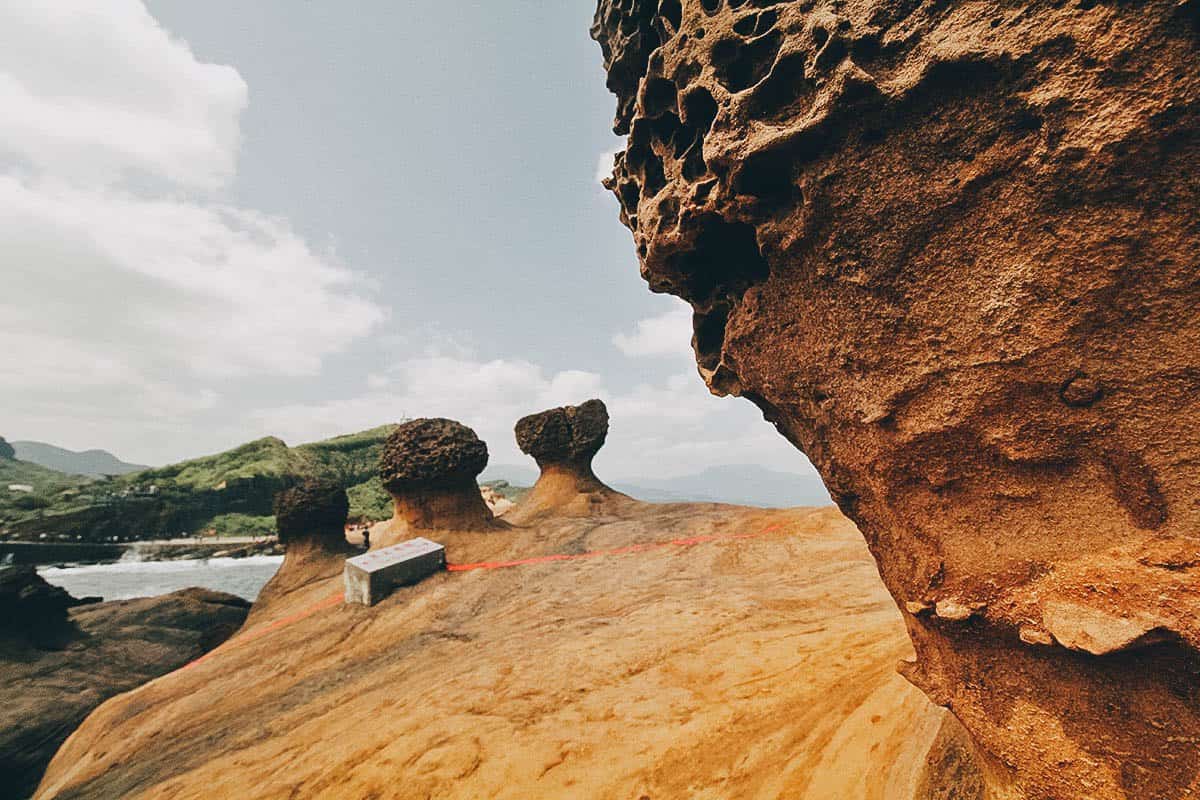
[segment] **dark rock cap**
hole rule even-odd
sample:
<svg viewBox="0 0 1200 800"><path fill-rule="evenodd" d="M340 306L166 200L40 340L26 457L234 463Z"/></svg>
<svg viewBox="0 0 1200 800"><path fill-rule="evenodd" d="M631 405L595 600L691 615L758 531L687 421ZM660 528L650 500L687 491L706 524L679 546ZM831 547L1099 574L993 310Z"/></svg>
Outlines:
<svg viewBox="0 0 1200 800"><path fill-rule="evenodd" d="M274 507L277 528L280 541L285 543L302 537L332 535L343 537L350 502L344 489L334 484L316 480L308 480L281 491L275 496Z"/></svg>
<svg viewBox="0 0 1200 800"><path fill-rule="evenodd" d="M410 488L457 484L474 480L487 464L488 454L486 444L468 427L456 421L442 418L421 418L402 424L388 438L384 445L380 460L380 476L386 489L394 493Z"/></svg>
<svg viewBox="0 0 1200 800"><path fill-rule="evenodd" d="M5 459L10 460L15 459L15 450L12 445L5 440L4 437L0 437L0 459Z"/></svg>
<svg viewBox="0 0 1200 800"><path fill-rule="evenodd" d="M577 463L590 461L603 445L607 435L609 419L605 404L600 399L591 399L577 406L559 407L524 417L518 421L515 427L516 441L521 450L534 458L540 465L546 463Z"/></svg>

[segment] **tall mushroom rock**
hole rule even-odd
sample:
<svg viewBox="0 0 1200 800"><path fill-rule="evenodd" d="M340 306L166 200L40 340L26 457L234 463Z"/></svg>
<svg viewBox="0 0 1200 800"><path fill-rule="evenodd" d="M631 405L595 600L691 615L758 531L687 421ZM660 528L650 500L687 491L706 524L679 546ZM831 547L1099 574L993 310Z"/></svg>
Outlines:
<svg viewBox="0 0 1200 800"><path fill-rule="evenodd" d="M678 294L695 308L693 346L701 375L714 393L744 396L818 467L839 507L859 525L906 620L918 657L904 672L935 701L952 709L993 763L993 794L1033 798L1150 798L1200 795L1200 327L1200 73L1198 0L952 3L809 0L599 0L594 29L618 103L615 131L629 136L610 180L651 290Z"/></svg>
<svg viewBox="0 0 1200 800"><path fill-rule="evenodd" d="M274 498L274 510L279 541L284 547L284 561L275 574L261 590L251 610L248 625L256 624L279 599L322 579L333 577L342 571L345 558L356 551L345 538L345 526L349 509L348 496L342 487L322 481L309 479L281 491Z"/></svg>
<svg viewBox="0 0 1200 800"><path fill-rule="evenodd" d="M514 429L517 444L522 451L534 458L540 469L540 476L534 487L505 518L520 525L546 513L553 512L573 516L585 516L602 509L605 500L626 497L611 489L596 477L591 462L606 441L609 419L606 406L599 399L591 399L577 406L559 407L524 417L517 422Z"/></svg>
<svg viewBox="0 0 1200 800"><path fill-rule="evenodd" d="M394 512L392 519L379 528L380 544L391 544L427 530L485 530L500 526L483 500L476 479L488 462L487 445L469 428L456 421L440 418L415 419L401 425L388 437L381 455L380 474L384 486L392 496Z"/></svg>

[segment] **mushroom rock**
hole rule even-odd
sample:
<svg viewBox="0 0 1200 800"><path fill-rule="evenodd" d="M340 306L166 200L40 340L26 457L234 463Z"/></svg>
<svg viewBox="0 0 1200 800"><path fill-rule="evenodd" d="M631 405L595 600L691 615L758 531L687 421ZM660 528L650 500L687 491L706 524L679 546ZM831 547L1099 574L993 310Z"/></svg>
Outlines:
<svg viewBox="0 0 1200 800"><path fill-rule="evenodd" d="M514 430L518 448L534 458L540 469L540 476L532 489L505 518L519 525L549 512L572 516L588 516L599 513L614 501L632 501L628 497L611 489L598 479L592 470L592 460L606 440L609 419L606 407L599 399L591 399L577 406L559 407L524 417L517 422Z"/></svg>
<svg viewBox="0 0 1200 800"><path fill-rule="evenodd" d="M284 547L284 560L278 571L261 590L251 611L248 624L254 625L278 599L340 573L346 557L355 553L356 549L346 540L345 528L349 507L349 500L343 487L310 478L281 491L274 498L274 510L279 541Z"/></svg>
<svg viewBox="0 0 1200 800"><path fill-rule="evenodd" d="M715 394L744 396L817 466L838 505L859 526L904 617L918 657L902 671L937 703L950 707L991 763L993 797L1149 799L1200 795L1200 287L1196 275L1200 238L1200 4L1194 0L956 3L808 0L600 0L593 26L618 103L615 131L629 136L607 185L614 191L651 290L679 295L694 307L694 350L701 375Z"/></svg>
<svg viewBox="0 0 1200 800"><path fill-rule="evenodd" d="M495 518L482 497L476 479L488 462L487 445L468 427L456 421L442 418L424 418L410 421L397 427L385 442L380 461L380 474L384 487L392 496L394 513L392 519L372 529L372 546L386 546L430 530L482 531L506 526Z"/></svg>

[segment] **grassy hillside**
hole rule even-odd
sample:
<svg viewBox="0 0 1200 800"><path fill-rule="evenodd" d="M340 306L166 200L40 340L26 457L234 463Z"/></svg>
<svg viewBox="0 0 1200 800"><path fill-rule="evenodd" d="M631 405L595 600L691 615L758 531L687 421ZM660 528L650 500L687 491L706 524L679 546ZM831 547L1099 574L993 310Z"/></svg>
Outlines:
<svg viewBox="0 0 1200 800"><path fill-rule="evenodd" d="M55 472L33 464L0 458L0 528L9 538L98 541L161 538L214 530L219 534L250 535L273 533L272 501L276 492L302 477L323 477L349 488L352 518L381 519L391 516L390 500L375 474L382 444L394 426L388 424L374 429L292 448L278 438L266 437L218 454L109 479L92 479ZM33 485L36 491L30 494L9 492L7 486L14 483Z"/></svg>

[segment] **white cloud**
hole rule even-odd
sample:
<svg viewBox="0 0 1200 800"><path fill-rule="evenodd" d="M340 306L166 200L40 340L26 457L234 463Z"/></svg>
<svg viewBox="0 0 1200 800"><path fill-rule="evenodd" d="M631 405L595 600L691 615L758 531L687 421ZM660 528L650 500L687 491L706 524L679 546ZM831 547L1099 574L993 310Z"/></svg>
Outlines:
<svg viewBox="0 0 1200 800"><path fill-rule="evenodd" d="M354 292L359 283L352 274L315 253L282 222L249 211L170 200L146 200L112 190L85 190L0 176L0 253L6 263L5 290L0 296L0 330L7 336L41 336L44 362L52 349L60 355L54 361L65 385L152 368L157 364L170 364L173 372L215 379L254 373L304 375L316 373L323 357L343 349L382 319L382 310ZM9 387L20 387L37 376L22 373L23 367L0 354L0 371ZM97 366L123 360L122 373Z"/></svg>
<svg viewBox="0 0 1200 800"><path fill-rule="evenodd" d="M458 356L426 355L396 362L385 381L377 374L363 395L321 403L298 404L257 412L257 428L274 432L290 442L308 441L366 428L407 417L450 417L470 426L488 443L491 464L533 464L515 446L512 427L520 416L598 396L607 403L611 417L611 434L597 461L599 471L612 479L689 474L717 464L756 463L791 470L810 470L801 456L763 421L757 411L745 401L712 397L693 370L673 375L662 382L641 384L626 391L612 391L598 374L571 370L551 372L532 362L516 359L483 359Z"/></svg>
<svg viewBox="0 0 1200 800"><path fill-rule="evenodd" d="M4 107L5 122L0 127L0 152L29 160L39 172L73 180L108 183L129 169L149 173L182 185L217 188L234 174L239 136L238 118L247 101L247 85L234 68L198 62L185 43L172 39L154 20L140 0L41 0L0 4L0 107Z"/></svg>
<svg viewBox="0 0 1200 800"><path fill-rule="evenodd" d="M692 312L689 306L683 304L662 314L638 321L632 334L618 333L611 338L614 345L625 355L633 357L660 356L676 356L685 355L690 359L692 355L690 343L692 334Z"/></svg>
<svg viewBox="0 0 1200 800"><path fill-rule="evenodd" d="M329 254L315 251L285 221L195 193L219 190L236 172L240 115L247 103L247 86L235 68L200 62L185 44L163 31L140 0L40 0L0 4L0 103L6 111L0 130L0 263L5 264L0 289L0 382L6 387L6 433L39 434L68 446L135 441L146 458L156 456L155 433L200 428L196 416L214 413L240 386L229 381L318 374L324 359L349 347L384 318L384 311L367 296L371 287Z"/></svg>

